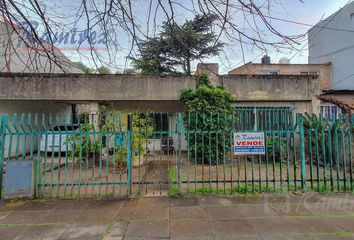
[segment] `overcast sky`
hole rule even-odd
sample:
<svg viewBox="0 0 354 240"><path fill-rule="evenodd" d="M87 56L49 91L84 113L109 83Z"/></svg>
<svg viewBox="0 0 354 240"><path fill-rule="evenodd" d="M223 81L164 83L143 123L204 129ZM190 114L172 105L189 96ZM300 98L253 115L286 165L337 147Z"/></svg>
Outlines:
<svg viewBox="0 0 354 240"><path fill-rule="evenodd" d="M342 7L349 1L347 0L274 0L282 3L272 8L272 16L275 17L287 20L314 25L320 20L329 16ZM238 49L236 41L225 48L226 56L223 53L221 56L208 59L205 59L204 62L215 62L219 63L221 73L225 73L229 70L243 64L249 61L260 62L260 57L266 53L249 46L246 47L244 57ZM307 36L300 44L298 49L304 49L301 51L284 52L280 53L270 49L267 53L270 56L273 63L277 63L281 57L286 57L291 59L291 63L307 63L307 58L308 54L307 47ZM306 33L311 26L300 25L272 19L272 24L282 33L288 35L296 35ZM122 70L125 66L125 56L127 56L129 49L129 42L127 41L125 47L123 43L121 49L116 54L114 65L119 66ZM87 51L79 54L73 51L66 51L62 51L71 59L75 61L81 61L91 66ZM139 2L137 10L140 16L146 16L147 12L147 0L136 0ZM179 14L178 18L183 21L187 18L193 18L189 14ZM182 5L184 1L190 2L190 0L181 0ZM121 38L124 43L124 37L122 34ZM145 20L142 17L142 22ZM196 64L195 61L193 68ZM114 71L117 69L111 69Z"/></svg>

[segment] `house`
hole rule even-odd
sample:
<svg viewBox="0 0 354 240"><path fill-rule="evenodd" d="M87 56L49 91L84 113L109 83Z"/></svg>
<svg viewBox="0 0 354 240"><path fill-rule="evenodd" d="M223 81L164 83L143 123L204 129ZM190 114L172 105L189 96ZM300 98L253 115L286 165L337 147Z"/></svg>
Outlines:
<svg viewBox="0 0 354 240"><path fill-rule="evenodd" d="M4 87L0 89L0 103L5 102L9 103L18 102L44 102L74 105L82 112L94 114L99 113L101 102L109 102L115 110L122 112L155 112L155 128L165 130L176 131L176 115L185 111L184 105L180 100L181 89L186 88L195 89L197 85L195 76L163 76L119 75L108 74L104 75L92 74L76 74L54 73L47 74L29 73L0 73L0 85ZM259 116L267 116L268 112L272 114L277 111L286 113L292 116L297 112L319 113L319 101L315 98L320 92L318 76L308 75L220 75L215 71L215 80L218 84L229 90L236 99L235 107L242 108L248 108L248 112L255 123L260 121ZM161 146L160 139L156 139L155 151ZM185 140L182 144L182 148L187 149ZM209 69L205 67L204 71L197 72L204 72ZM174 144L178 141L174 139ZM173 134L174 138L178 136Z"/></svg>
<svg viewBox="0 0 354 240"><path fill-rule="evenodd" d="M331 82L331 62L325 62L322 64L290 64L286 58L281 59L278 63L271 63L270 58L271 57L265 56L261 59L262 63L257 63L249 62L228 72L229 75L318 75L320 79L320 88L323 90L329 90Z"/></svg>
<svg viewBox="0 0 354 240"><path fill-rule="evenodd" d="M326 62L322 64L290 64L290 61L286 58L280 59L279 63L271 63L270 56L262 56L261 63L256 63L250 62L229 71L227 75L230 77L245 77L249 79L257 77L259 78L276 79L287 79L284 89L289 92L279 92L279 96L291 93L298 91L302 92L304 85L295 83L294 86L290 85L289 79L295 79L306 76L311 76L318 79L319 83L319 89L328 89L331 82L331 62ZM237 103L240 105L244 105L248 107L256 106L260 107L269 106L287 108L293 106L297 112L310 112L316 114L320 112L320 108L319 103L311 109L304 107L300 107L302 103L295 101L292 103L285 101L269 102L261 97L259 102ZM267 81L267 85L276 88L271 81ZM266 88L265 86L261 86L259 81L259 88ZM249 86L246 82L245 87ZM316 94L312 97L316 98Z"/></svg>
<svg viewBox="0 0 354 240"><path fill-rule="evenodd" d="M331 81L328 88L322 88L322 97L329 98L334 98L342 102L350 105L354 108L354 72L353 68L354 56L354 44L353 40L354 28L354 2L351 2L342 9L336 12L319 22L308 31L308 42L309 56L308 58L309 64L322 64L331 61L332 69ZM339 112L339 109L334 105L330 103L322 103L327 105L321 109L324 113L328 113L328 111Z"/></svg>
<svg viewBox="0 0 354 240"><path fill-rule="evenodd" d="M81 74L83 72L75 67L69 59L56 47L44 42L39 46L39 44L31 43L29 36L24 33L25 32L5 19L0 22L0 74L6 74L10 76L25 74L51 74ZM75 111L75 104L70 102L62 101L52 101L45 98L42 98L37 100L31 101L27 99L21 99L13 100L9 99L0 101L0 116L3 114L8 114L11 116L18 114L18 121L21 117L20 114L37 113L48 114L59 114L69 116ZM11 85L15 88L8 94L16 94L16 92L23 91L23 94L30 94L25 89L21 89L18 82L12 80ZM0 87L6 91L10 89L4 85ZM6 148L9 146L10 142L7 138L6 144ZM18 129L12 129L13 132L21 131ZM43 89L43 91L50 92L50 89ZM18 140L14 138L12 141L13 144ZM11 117L9 124L13 124ZM22 142L18 148L23 147ZM41 80L38 76L34 79ZM23 79L26 85L28 83ZM27 145L27 150L30 148Z"/></svg>
<svg viewBox="0 0 354 240"><path fill-rule="evenodd" d="M59 49L44 42L42 46L38 46L38 44L29 45L31 42L23 31L4 19L0 24L0 72L3 73L22 74L27 73L74 73L79 74L83 72L74 66L72 63ZM44 99L36 101L19 100L17 101L0 101L0 114L7 113L9 114L18 113L41 112L46 113L65 113L70 114L72 111L73 105L65 102L51 101L47 101ZM51 51L45 51L43 48L51 49Z"/></svg>

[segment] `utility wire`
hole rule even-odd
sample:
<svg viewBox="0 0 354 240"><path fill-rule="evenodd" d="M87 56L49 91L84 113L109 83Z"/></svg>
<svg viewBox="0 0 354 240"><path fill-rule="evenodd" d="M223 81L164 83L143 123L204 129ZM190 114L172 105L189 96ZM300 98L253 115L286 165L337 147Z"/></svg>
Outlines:
<svg viewBox="0 0 354 240"><path fill-rule="evenodd" d="M300 25L317 28L330 30L346 32L354 33L354 30L337 28L327 27L328 23L324 26L318 26L318 24L315 24L315 25L297 21L276 17L271 16L267 15L261 15L264 16L266 18L289 23ZM249 11L250 10L240 8L235 6L234 8L238 9L252 14L259 15L258 13ZM345 6L349 4L351 0L344 6L344 7L337 11L341 11Z"/></svg>
<svg viewBox="0 0 354 240"><path fill-rule="evenodd" d="M344 7L337 11L325 25L324 27L319 29L319 31L318 31L313 35L311 39L309 39L307 43L293 55L290 59L291 60L299 53L304 50L305 46L306 48L312 40L326 27L327 27L327 26L342 10L353 0L349 0L344 6Z"/></svg>

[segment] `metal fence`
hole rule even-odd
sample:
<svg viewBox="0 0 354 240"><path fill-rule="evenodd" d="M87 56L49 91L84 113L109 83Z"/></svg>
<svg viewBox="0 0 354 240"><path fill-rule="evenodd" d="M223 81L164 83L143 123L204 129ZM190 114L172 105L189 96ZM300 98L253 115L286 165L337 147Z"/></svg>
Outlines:
<svg viewBox="0 0 354 240"><path fill-rule="evenodd" d="M166 113L119 113L83 115L76 119L69 115L24 114L11 116L1 115L0 138L0 174L0 185L3 190L7 162L21 159L32 160L34 164L34 193L36 197L117 196L165 195L211 193L228 194L254 192L274 192L304 190L310 190L331 192L340 191L354 191L352 154L354 125L349 116L344 115L336 119L329 116L296 115L291 111L276 111L264 109L256 112L238 108L233 114L189 113L180 114ZM234 150L234 132L264 132L265 140L265 154L257 155L235 155Z"/></svg>

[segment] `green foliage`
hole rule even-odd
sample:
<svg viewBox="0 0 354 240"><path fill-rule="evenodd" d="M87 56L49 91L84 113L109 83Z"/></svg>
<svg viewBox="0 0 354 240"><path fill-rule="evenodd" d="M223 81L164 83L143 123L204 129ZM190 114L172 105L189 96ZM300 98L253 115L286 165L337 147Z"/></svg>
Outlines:
<svg viewBox="0 0 354 240"><path fill-rule="evenodd" d="M123 114L119 115L117 112L113 112L107 115L108 116L101 127L101 131L108 132L125 131L124 135L122 136L124 144L115 146L115 140L116 134L111 134L107 136L110 139L106 142L110 142L109 143L108 147L110 151L115 151L116 154L115 159L117 161L126 161L127 151L128 153L127 137L126 132L128 129L129 122L130 120L131 130L130 140L131 146L131 151L133 161L138 159L146 154L146 146L149 142L148 137L148 132L153 132L152 117L148 114L143 114L137 113ZM117 116L119 116L119 121L117 120Z"/></svg>
<svg viewBox="0 0 354 240"><path fill-rule="evenodd" d="M69 134L67 139L69 152L69 156L74 158L76 163L83 161L86 157L90 158L95 154L100 155L100 148L108 148L104 151L115 152L115 161L126 162L126 159L128 151L128 142L127 138L128 124L128 115L131 116L130 122L131 126L131 133L130 137L131 149L131 155L133 161L146 154L146 146L149 142L147 134L153 131L153 122L150 114L143 115L139 113L124 114L120 114L117 112L113 111L108 113L102 114L96 130L102 132L102 142L99 135L92 134L95 130L92 124L89 124L89 118L87 112L79 116L79 120L80 126L79 131ZM118 132L122 132L122 143L120 144L116 141L119 137Z"/></svg>
<svg viewBox="0 0 354 240"><path fill-rule="evenodd" d="M266 139L266 143L267 153L269 158L273 158L278 161L282 161L281 157L281 155L283 159L285 155L285 150L286 146L285 139L277 136L267 136Z"/></svg>
<svg viewBox="0 0 354 240"><path fill-rule="evenodd" d="M139 74L141 73L136 70L137 69L130 68L126 68L128 69L124 69L122 73L121 71L121 73L117 71L116 74L125 74L130 75Z"/></svg>
<svg viewBox="0 0 354 240"><path fill-rule="evenodd" d="M177 177L176 170L172 167L170 167L169 170L169 184L170 182L169 191L169 195L172 197L174 197L178 195L179 193L177 182Z"/></svg>
<svg viewBox="0 0 354 240"><path fill-rule="evenodd" d="M73 157L76 164L77 163L81 161L87 157L92 157L94 153L99 153L100 149L100 142L94 138L96 137L89 132L93 132L93 128L92 125L88 124L80 124L80 132L76 133L76 132L69 134L67 139L69 152L68 150L69 157Z"/></svg>
<svg viewBox="0 0 354 240"><path fill-rule="evenodd" d="M303 117L304 129L304 134L307 141L311 143L312 149L312 153L316 153L316 144L318 147L318 158L323 161L325 156L327 156L326 165L330 165L330 161L329 154L330 154L329 149L332 149L332 153L332 159L336 159L336 153L333 149L336 149L335 142L335 135L340 133L340 129L345 128L344 124L337 119L335 120L331 120L328 118L318 117L314 114L310 115L306 112Z"/></svg>
<svg viewBox="0 0 354 240"><path fill-rule="evenodd" d="M229 92L222 87L217 87L206 84L201 84L196 90L184 89L181 92L181 96L180 100L185 103L187 113L184 117L184 125L187 132L192 132L191 134L187 134L186 137L189 136L189 140L192 158L199 163L207 163L214 164L222 162L224 157L224 152L226 153L230 150L229 141L231 128L233 128L232 123L236 123L236 118L232 122L233 114L233 110L232 103L234 99ZM203 82L207 83L208 81L203 74L199 79L201 78ZM203 134L198 134L194 131L201 131L206 132Z"/></svg>
<svg viewBox="0 0 354 240"><path fill-rule="evenodd" d="M74 62L74 64L73 62L74 66L82 71L86 74L90 74L94 73L94 69L87 66L81 62Z"/></svg>
<svg viewBox="0 0 354 240"><path fill-rule="evenodd" d="M142 74L163 74L180 73L177 69L181 69L184 74L191 75L191 63L196 60L200 60L206 57L217 55L222 50L223 44L218 40L216 35L212 30L212 26L217 19L217 15L211 14L207 14L203 15L196 15L194 19L188 20L183 24L179 25L175 22L165 22L162 27L162 31L159 37L149 38L146 40L139 43L139 54L137 58L133 58L133 63L134 67L141 70Z"/></svg>
<svg viewBox="0 0 354 240"><path fill-rule="evenodd" d="M102 66L98 68L97 71L99 74L111 74L111 70L109 68Z"/></svg>
<svg viewBox="0 0 354 240"><path fill-rule="evenodd" d="M165 43L165 40L160 37L155 37L153 38L149 38L145 41L141 41L139 45L139 55L137 58L133 58L132 61L134 68L140 70L142 75L158 75L171 74L176 73L174 66L174 62L169 59L165 54L169 51L167 48L167 43Z"/></svg>
<svg viewBox="0 0 354 240"><path fill-rule="evenodd" d="M201 73L203 74L199 75L197 81L198 79L198 86L203 86L201 85L210 86L210 83L209 78L207 73Z"/></svg>

